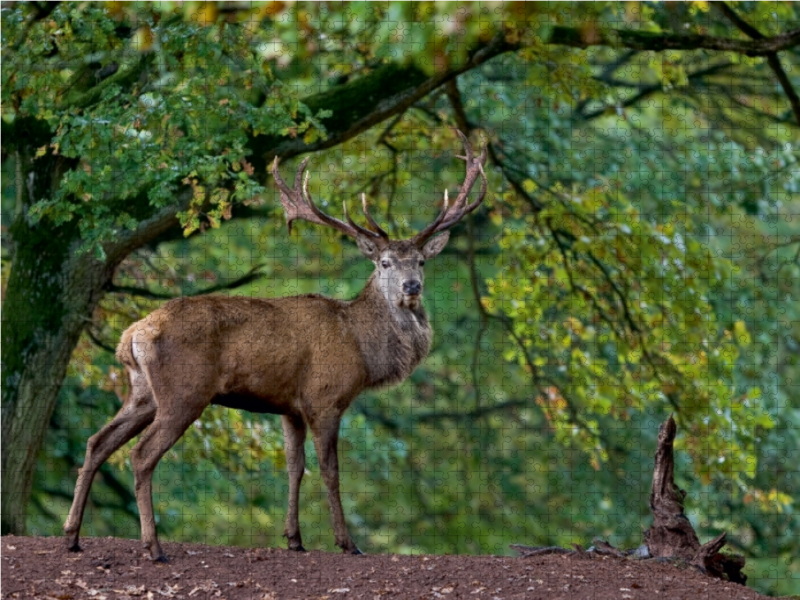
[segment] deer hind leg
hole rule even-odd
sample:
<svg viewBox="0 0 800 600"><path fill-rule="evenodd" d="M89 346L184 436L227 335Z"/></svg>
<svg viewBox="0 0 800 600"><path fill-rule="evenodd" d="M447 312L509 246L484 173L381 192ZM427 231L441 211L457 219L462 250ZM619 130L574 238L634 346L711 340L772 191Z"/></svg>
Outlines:
<svg viewBox="0 0 800 600"><path fill-rule="evenodd" d="M304 444L307 432L306 425L302 417L285 415L281 417L284 435L284 442L289 478L289 493L288 508L284 536L288 541L288 549L298 551L305 552L302 542L299 524L299 493L304 472L306 459Z"/></svg>
<svg viewBox="0 0 800 600"><path fill-rule="evenodd" d="M158 408L155 418L131 452L131 456L135 479L135 493L140 516L142 542L153 560L159 562L168 562L159 542L157 536L152 496L152 476L159 461L168 450L173 446L195 419L199 417L207 404L190 403L181 398L192 397L192 393L180 393L155 391ZM174 401L164 403L167 398Z"/></svg>
<svg viewBox="0 0 800 600"><path fill-rule="evenodd" d="M342 549L344 553L357 554L362 554L353 541L347 529L342 507L339 490L338 438L339 434L340 415L319 419L312 427L313 437L323 479L326 485L335 536L336 545Z"/></svg>
<svg viewBox="0 0 800 600"><path fill-rule="evenodd" d="M141 373L134 373L131 378L132 382L131 392L122 407L112 420L88 440L85 461L79 472L72 505L63 529L66 537L67 548L71 551L80 551L79 534L86 504L93 479L100 466L119 448L138 434L153 421L156 411L156 407L152 394Z"/></svg>

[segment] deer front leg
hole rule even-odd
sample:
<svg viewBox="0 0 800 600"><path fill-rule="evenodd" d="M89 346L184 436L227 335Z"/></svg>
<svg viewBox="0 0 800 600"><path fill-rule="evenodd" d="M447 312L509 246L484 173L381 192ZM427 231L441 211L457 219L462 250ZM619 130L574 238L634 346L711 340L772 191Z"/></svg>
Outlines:
<svg viewBox="0 0 800 600"><path fill-rule="evenodd" d="M305 468L305 450L304 445L307 429L302 417L285 415L281 418L283 427L285 450L289 480L289 493L288 508L284 535L287 539L289 550L305 552L302 542L299 524L299 492Z"/></svg>
<svg viewBox="0 0 800 600"><path fill-rule="evenodd" d="M315 446L320 465L322 477L326 485L335 536L336 545L342 549L344 553L357 554L362 554L353 541L347 529L340 498L339 487L339 470L337 449L340 420L340 415L320 420L315 428L312 424Z"/></svg>

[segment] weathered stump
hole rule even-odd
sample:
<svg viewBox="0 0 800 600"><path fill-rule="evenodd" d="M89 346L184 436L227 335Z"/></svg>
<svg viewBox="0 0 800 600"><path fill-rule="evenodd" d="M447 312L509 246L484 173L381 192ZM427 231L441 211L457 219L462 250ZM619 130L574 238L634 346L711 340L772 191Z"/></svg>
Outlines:
<svg viewBox="0 0 800 600"><path fill-rule="evenodd" d="M720 553L719 551L725 544L726 532L721 534L706 544L701 545L698 537L684 511L683 503L687 493L674 483L674 466L673 445L677 430L674 419L671 415L659 428L658 442L650 500L650 506L655 521L643 535L651 557L681 558L698 567L711 576L742 584L746 583L746 575L740 573L746 561L740 556Z"/></svg>

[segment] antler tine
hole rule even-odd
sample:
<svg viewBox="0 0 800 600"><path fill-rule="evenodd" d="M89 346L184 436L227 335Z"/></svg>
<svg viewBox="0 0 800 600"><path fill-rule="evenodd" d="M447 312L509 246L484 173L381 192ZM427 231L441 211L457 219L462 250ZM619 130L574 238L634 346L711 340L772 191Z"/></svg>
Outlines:
<svg viewBox="0 0 800 600"><path fill-rule="evenodd" d="M488 183L483 168L488 156L485 143L480 154L476 159L466 134L457 129L453 129L462 141L464 148L464 156L456 156L466 162L466 175L459 194L452 205L448 207L446 194L444 208L434 221L415 236L412 241L420 247L432 236L455 225L466 214L476 209L482 202L488 188ZM478 198L470 204L466 205L469 194L476 180L480 176L482 180L482 185Z"/></svg>
<svg viewBox="0 0 800 600"><path fill-rule="evenodd" d="M281 176L278 168L279 162L279 157L275 155L271 170L273 176L279 189L282 193L282 200L284 195L288 201L295 203L296 197L296 189L298 189L301 181L302 175L310 159L310 156L305 158L300 164L295 179L295 190L290 189Z"/></svg>
<svg viewBox="0 0 800 600"><path fill-rule="evenodd" d="M384 239L388 240L388 234L385 238L379 234L362 227L353 221L349 215L347 208L346 202L343 200L343 205L345 217L348 223L361 234L367 237L377 239Z"/></svg>
<svg viewBox="0 0 800 600"><path fill-rule="evenodd" d="M351 236L356 237L356 232L369 237L379 237L379 235L360 226L350 219L347 210L345 201L343 203L345 216L349 225L339 220L324 213L317 207L308 190L308 176L306 173L302 188L303 197L306 203L314 214L320 219L333 226L339 228L340 225L346 228Z"/></svg>
<svg viewBox="0 0 800 600"><path fill-rule="evenodd" d="M362 192L362 204L364 213L370 227L381 237L387 240L389 239L388 233L384 230L375 222L370 213L367 204L366 195Z"/></svg>
<svg viewBox="0 0 800 600"><path fill-rule="evenodd" d="M443 207L436 219L416 235L412 240L416 245L420 246L426 242L432 235L438 231L438 227L442 223L448 212L449 206L448 192L445 188L443 204Z"/></svg>
<svg viewBox="0 0 800 600"><path fill-rule="evenodd" d="M349 236L356 237L357 233L356 229L341 221L324 213L316 207L308 191L308 175L305 170L310 158L306 157L299 165L295 178L294 189L289 188L281 177L278 168L279 160L276 155L271 171L280 191L281 201L283 205L289 233L292 229L292 222L297 219L305 220L313 223L332 227Z"/></svg>
<svg viewBox="0 0 800 600"><path fill-rule="evenodd" d="M478 167L482 181L481 188L478 196L472 203L456 214L455 214L453 218L442 223L438 228L443 230L453 226L465 215L470 213L476 209L482 202L488 189L488 182L484 172L482 164L478 163Z"/></svg>
<svg viewBox="0 0 800 600"><path fill-rule="evenodd" d="M458 159L459 158L466 161L468 166L472 160L474 156L472 148L466 135L458 129L454 127L453 131L457 134L461 141L465 151L465 156L456 155Z"/></svg>
<svg viewBox="0 0 800 600"><path fill-rule="evenodd" d="M481 153L476 160L472 149L465 135L457 129L456 131L463 141L465 148L465 156L457 156L466 162L466 176L460 192L452 206L453 214L460 213L459 219L479 205L482 200L487 187L486 177L483 168L487 158L487 149L485 144L483 147ZM478 175L482 177L482 188L481 193L476 201L467 210L463 207Z"/></svg>

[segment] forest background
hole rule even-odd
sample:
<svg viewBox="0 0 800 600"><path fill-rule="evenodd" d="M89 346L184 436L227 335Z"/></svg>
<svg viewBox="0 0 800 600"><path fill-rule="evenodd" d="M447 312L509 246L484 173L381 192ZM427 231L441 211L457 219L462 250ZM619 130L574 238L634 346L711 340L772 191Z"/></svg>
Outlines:
<svg viewBox="0 0 800 600"><path fill-rule="evenodd" d="M343 299L355 297L372 268L348 239L304 223L290 236L266 165L277 155L289 174L298 156L313 152L311 190L332 215L367 192L380 221L396 236L407 236L435 216L445 188L453 192L463 173L455 127L488 144L490 192L484 206L456 229L446 252L427 266L426 304L436 333L432 353L407 382L395 389L362 394L342 423L342 494L352 533L366 552L509 553L508 543L567 546L601 536L618 547L636 547L648 522L648 497L658 423L673 412L679 424L677 475L701 541L728 530L729 548L746 556L752 585L772 595L800 591L799 477L800 419L800 170L798 163L800 4L789 2L393 3L8 2L2 6L2 368L2 532L59 535L88 440L115 412L127 385L112 352L122 330L170 297L210 292L262 296L320 293ZM163 539L281 547L287 483L278 418L214 408L166 455L155 475L156 507ZM87 535L139 536L132 475L125 447L99 471L82 531ZM313 457L300 501L307 547L333 550L322 485Z"/></svg>

